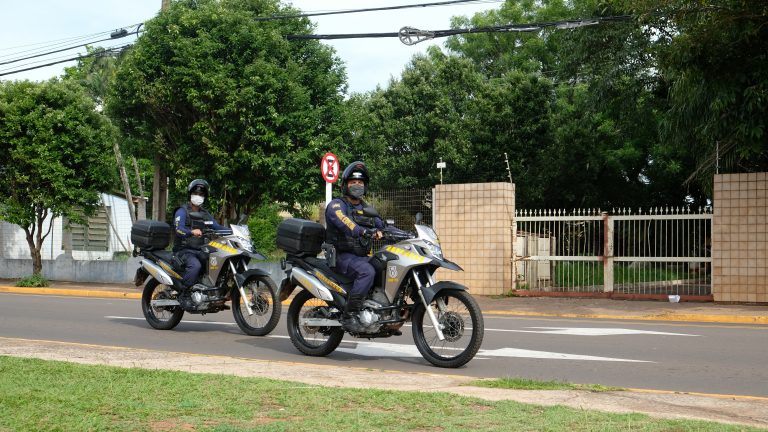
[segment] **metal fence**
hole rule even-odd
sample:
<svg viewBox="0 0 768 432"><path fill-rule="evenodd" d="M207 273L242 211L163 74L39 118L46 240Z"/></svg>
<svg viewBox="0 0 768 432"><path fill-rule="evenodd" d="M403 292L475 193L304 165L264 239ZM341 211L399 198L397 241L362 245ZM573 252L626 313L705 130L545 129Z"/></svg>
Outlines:
<svg viewBox="0 0 768 432"><path fill-rule="evenodd" d="M394 225L400 228L408 230L413 229L417 213L421 213L425 224L432 225L432 209L433 197L431 188L415 188L406 190L383 190L370 192L366 198L369 203L373 205L384 218L394 220Z"/></svg>
<svg viewBox="0 0 768 432"><path fill-rule="evenodd" d="M710 248L712 220L711 208L692 212L686 208L655 208L646 211L623 209L610 214L595 210L520 210L516 211L514 224L515 238L513 265L517 289L563 292L616 292L628 294L711 295L711 253Z"/></svg>

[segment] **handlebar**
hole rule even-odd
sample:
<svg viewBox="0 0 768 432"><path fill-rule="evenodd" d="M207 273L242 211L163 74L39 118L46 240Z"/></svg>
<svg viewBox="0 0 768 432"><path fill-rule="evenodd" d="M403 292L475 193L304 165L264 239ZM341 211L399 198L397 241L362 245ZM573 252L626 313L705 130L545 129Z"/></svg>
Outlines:
<svg viewBox="0 0 768 432"><path fill-rule="evenodd" d="M408 232L392 226L387 226L382 231L384 240L392 242L396 242L408 239L416 238L416 234Z"/></svg>

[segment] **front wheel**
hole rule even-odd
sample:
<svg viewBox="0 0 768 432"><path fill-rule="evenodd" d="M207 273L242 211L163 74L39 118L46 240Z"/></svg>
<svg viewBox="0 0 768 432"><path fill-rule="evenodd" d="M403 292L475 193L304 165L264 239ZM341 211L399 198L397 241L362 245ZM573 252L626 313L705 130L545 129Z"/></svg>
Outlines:
<svg viewBox="0 0 768 432"><path fill-rule="evenodd" d="M263 336L268 334L275 328L279 321L281 312L281 304L277 296L277 287L270 277L258 275L250 278L245 282L243 289L246 295L244 300L239 289L234 288L232 294L232 310L235 321L244 333L251 336ZM253 314L249 316L245 301L247 301Z"/></svg>
<svg viewBox="0 0 768 432"><path fill-rule="evenodd" d="M172 287L160 284L156 279L150 278L145 285L143 290L141 303L142 307L142 311L147 322L154 328L160 330L169 330L174 328L180 321L183 315L184 311L181 307L176 305L172 306L152 305L152 300L174 300L175 296L171 293Z"/></svg>
<svg viewBox="0 0 768 432"><path fill-rule="evenodd" d="M464 290L442 290L437 293L429 306L435 314L438 323L442 328L444 339L440 341L423 304L419 304L415 309L412 321L413 338L416 345L423 357L435 366L449 368L457 368L467 363L475 356L481 345L484 334L484 321L478 305L474 299Z"/></svg>
<svg viewBox="0 0 768 432"><path fill-rule="evenodd" d="M344 335L344 331L339 326L310 326L300 322L308 318L331 319L332 307L323 300L314 297L308 290L301 290L294 298L289 307L287 315L287 327L290 340L299 351L308 356L324 356L334 351L340 343Z"/></svg>

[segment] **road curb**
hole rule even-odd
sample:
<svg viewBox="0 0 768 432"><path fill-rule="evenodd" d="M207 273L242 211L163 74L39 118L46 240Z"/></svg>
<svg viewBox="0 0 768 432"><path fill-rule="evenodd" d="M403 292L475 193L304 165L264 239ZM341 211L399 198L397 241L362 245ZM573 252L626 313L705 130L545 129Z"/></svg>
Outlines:
<svg viewBox="0 0 768 432"><path fill-rule="evenodd" d="M140 299L143 297L141 292L132 293L116 291L77 289L47 288L25 287L0 286L0 293L30 294L35 295L48 295L71 296L83 297L102 298ZM286 306L290 304L290 299L280 302Z"/></svg>
<svg viewBox="0 0 768 432"><path fill-rule="evenodd" d="M0 286L0 292L23 294L46 295L74 296L83 297L112 298L137 299L141 298L141 292L132 293L115 291L76 289L49 288L43 287L22 287Z"/></svg>
<svg viewBox="0 0 768 432"><path fill-rule="evenodd" d="M764 316L715 315L703 314L674 314L652 315L624 315L602 314L583 314L561 313L553 313L518 311L489 310L482 313L485 315L501 315L527 317L550 317L594 319L631 320L654 321L706 322L711 323L745 324L768 325L768 317Z"/></svg>
<svg viewBox="0 0 768 432"><path fill-rule="evenodd" d="M624 320L641 321L668 321L737 324L768 325L768 316L727 315L705 314L684 314L670 313L650 315L633 315L573 313L559 313L524 311L491 310L483 310L483 315L494 315L524 317L551 317L589 319ZM21 294L70 296L100 298L141 299L142 292L131 292L83 289L19 287L11 286L0 286L0 292ZM290 299L282 302L285 306L289 304Z"/></svg>

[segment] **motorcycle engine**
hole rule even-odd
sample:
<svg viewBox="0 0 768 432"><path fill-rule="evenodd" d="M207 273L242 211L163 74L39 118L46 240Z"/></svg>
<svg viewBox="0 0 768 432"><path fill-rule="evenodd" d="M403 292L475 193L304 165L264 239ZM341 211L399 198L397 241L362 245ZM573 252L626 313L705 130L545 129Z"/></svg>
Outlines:
<svg viewBox="0 0 768 432"><path fill-rule="evenodd" d="M381 326L378 322L387 317L384 317L373 311L374 310L390 303L385 294L383 289L379 287L373 288L369 299L365 300L362 311L358 314L358 318L361 324L366 327L366 332L373 333L380 331Z"/></svg>

